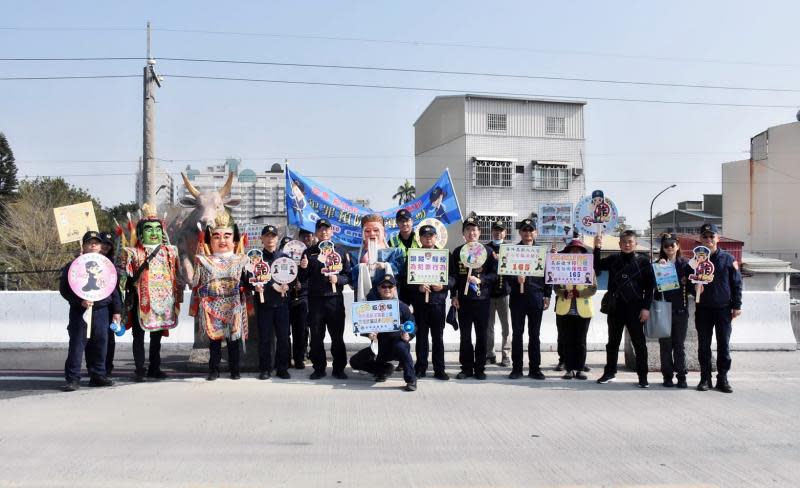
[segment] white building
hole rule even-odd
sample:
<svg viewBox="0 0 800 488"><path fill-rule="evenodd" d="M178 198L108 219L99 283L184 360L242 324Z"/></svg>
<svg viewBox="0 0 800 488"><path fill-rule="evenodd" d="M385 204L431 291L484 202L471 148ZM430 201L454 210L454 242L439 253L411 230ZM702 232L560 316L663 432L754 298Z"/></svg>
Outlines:
<svg viewBox="0 0 800 488"><path fill-rule="evenodd" d="M424 192L448 166L463 215L476 214L481 226L482 239L488 238L491 221L502 220L515 229L508 236L512 240L518 238L517 223L537 212L539 203L576 203L585 193L584 161L585 147L583 113L584 101L526 99L467 95L436 97L415 122L415 183L418 191ZM460 243L460 223L449 227L450 244Z"/></svg>
<svg viewBox="0 0 800 488"><path fill-rule="evenodd" d="M157 161L154 161L155 167L154 171L155 175L154 183L156 191L155 202L158 211L162 212L175 203L175 189L173 177L160 167ZM140 157L137 171L136 186L136 201L139 208L144 204L145 200L143 185L143 167L142 160Z"/></svg>
<svg viewBox="0 0 800 488"><path fill-rule="evenodd" d="M285 196L285 177L283 167L277 163L273 164L270 169L262 173L257 173L250 169L240 169L241 161L237 159L229 159L223 164L208 166L203 170L195 169L188 165L185 171L187 177L199 191L216 190L223 186L230 171L235 174L231 190L231 198L240 199L241 203L232 209L232 215L235 221L240 224L254 223L263 224L269 223L278 226L285 226L286 215ZM186 188L181 184L180 199L186 194Z"/></svg>
<svg viewBox="0 0 800 488"><path fill-rule="evenodd" d="M751 139L751 159L722 164L723 220L725 236L744 241L744 251L789 262L796 268L800 266L800 228L797 224L798 195L800 187L800 121L769 128Z"/></svg>

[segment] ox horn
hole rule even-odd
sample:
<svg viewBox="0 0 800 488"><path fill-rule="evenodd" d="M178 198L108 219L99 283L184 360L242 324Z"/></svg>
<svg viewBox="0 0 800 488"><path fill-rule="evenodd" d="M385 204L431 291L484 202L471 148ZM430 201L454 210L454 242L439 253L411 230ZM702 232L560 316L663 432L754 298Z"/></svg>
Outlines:
<svg viewBox="0 0 800 488"><path fill-rule="evenodd" d="M196 198L199 197L200 193L191 183L187 177L182 171L181 174L186 188L192 196Z"/></svg>
<svg viewBox="0 0 800 488"><path fill-rule="evenodd" d="M223 186L219 191L219 193L220 197L224 199L224 198L228 196L230 192L233 180L234 174L233 172L230 172L228 176L227 180Z"/></svg>

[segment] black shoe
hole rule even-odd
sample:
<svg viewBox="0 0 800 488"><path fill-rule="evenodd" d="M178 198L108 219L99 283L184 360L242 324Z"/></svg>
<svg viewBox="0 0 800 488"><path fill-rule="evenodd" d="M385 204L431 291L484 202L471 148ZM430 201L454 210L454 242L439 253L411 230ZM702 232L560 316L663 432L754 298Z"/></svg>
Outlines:
<svg viewBox="0 0 800 488"><path fill-rule="evenodd" d="M520 379L522 376L522 372L517 370L512 370L512 371L508 376L509 379Z"/></svg>
<svg viewBox="0 0 800 488"><path fill-rule="evenodd" d="M258 376L258 379L261 380L267 380L271 378L271 376L270 372L266 371L262 371Z"/></svg>
<svg viewBox="0 0 800 488"><path fill-rule="evenodd" d="M417 378L424 378L428 375L427 374L425 370L417 370L419 371L415 371L415 376L416 374Z"/></svg>
<svg viewBox="0 0 800 488"><path fill-rule="evenodd" d="M332 375L335 378L340 380L344 380L348 379L348 375L342 371L338 371L340 372L333 372Z"/></svg>
<svg viewBox="0 0 800 488"><path fill-rule="evenodd" d="M133 381L137 383L141 383L146 381L144 375L140 373L135 373L133 379Z"/></svg>
<svg viewBox="0 0 800 488"><path fill-rule="evenodd" d="M417 384L416 380L411 382L407 383L405 387L404 386L404 391L411 392L413 392L417 390Z"/></svg>
<svg viewBox="0 0 800 488"><path fill-rule="evenodd" d="M386 376L382 374L378 374L377 376L376 374L374 381L377 382L384 382L388 379L387 378Z"/></svg>
<svg viewBox="0 0 800 488"><path fill-rule="evenodd" d="M446 381L450 379L449 375L445 372L438 372L434 373L434 378L439 380Z"/></svg>
<svg viewBox="0 0 800 488"><path fill-rule="evenodd" d="M583 372L591 372L592 368L588 367L589 366L584 366L582 369Z"/></svg>
<svg viewBox="0 0 800 488"><path fill-rule="evenodd" d="M214 381L219 378L219 371L215 370L214 371L210 371L206 379L208 381Z"/></svg>
<svg viewBox="0 0 800 488"><path fill-rule="evenodd" d="M64 392L71 392L76 391L80 389L80 385L79 381L69 381L60 389Z"/></svg>
<svg viewBox="0 0 800 488"><path fill-rule="evenodd" d="M649 383L647 379L646 378L642 378L638 380L637 386L640 388L646 389L649 388Z"/></svg>
<svg viewBox="0 0 800 488"><path fill-rule="evenodd" d="M238 380L241 378L240 373L236 372L230 374L230 379L233 380Z"/></svg>
<svg viewBox="0 0 800 488"><path fill-rule="evenodd" d="M496 358L497 357L487 357L486 362L488 364L495 364L497 363Z"/></svg>
<svg viewBox="0 0 800 488"><path fill-rule="evenodd" d="M314 380L318 380L328 375L325 371L314 371L309 377L309 379Z"/></svg>
<svg viewBox="0 0 800 488"><path fill-rule="evenodd" d="M586 380L589 378L588 377L584 372L580 371L576 371L574 374L574 378L581 380Z"/></svg>
<svg viewBox="0 0 800 488"><path fill-rule="evenodd" d="M286 380L286 379L290 379L291 377L290 373L286 370L281 370L277 372L277 376L278 378Z"/></svg>
<svg viewBox="0 0 800 488"><path fill-rule="evenodd" d="M295 361L294 364L294 368L300 370L305 369L306 367L303 361Z"/></svg>
<svg viewBox="0 0 800 488"><path fill-rule="evenodd" d="M677 388L684 389L688 388L688 385L685 376L678 376L677 381Z"/></svg>
<svg viewBox="0 0 800 488"><path fill-rule="evenodd" d="M554 367L554 371L563 371L564 369L564 363L562 362L558 362L558 364Z"/></svg>
<svg viewBox="0 0 800 488"><path fill-rule="evenodd" d="M715 389L721 392L726 393L732 393L733 391L732 387L730 385L727 381L728 380L722 380L718 379L716 385Z"/></svg>
<svg viewBox="0 0 800 488"><path fill-rule="evenodd" d="M568 370L562 377L562 379L566 380L570 380L573 379L574 375L572 370Z"/></svg>
<svg viewBox="0 0 800 488"><path fill-rule="evenodd" d="M674 379L670 376L671 377L665 377L662 384L665 387L671 387L675 386L673 380Z"/></svg>
<svg viewBox="0 0 800 488"><path fill-rule="evenodd" d="M113 385L113 381L106 377L96 376L90 379L89 386L92 387L107 387Z"/></svg>
<svg viewBox="0 0 800 488"><path fill-rule="evenodd" d="M546 378L544 374L539 370L532 370L528 373L528 377L533 379L540 380L545 380Z"/></svg>
<svg viewBox="0 0 800 488"><path fill-rule="evenodd" d="M701 379L699 383L696 388L699 391L708 391L711 387L711 383L709 380L705 379Z"/></svg>
<svg viewBox="0 0 800 488"><path fill-rule="evenodd" d="M604 373L597 381L597 383L602 384L604 384L615 381L615 377L616 375L612 373Z"/></svg>
<svg viewBox="0 0 800 488"><path fill-rule="evenodd" d="M486 374L483 372L477 372L474 374L474 378L477 380L486 380L487 378Z"/></svg>
<svg viewBox="0 0 800 488"><path fill-rule="evenodd" d="M464 371L457 373L456 379L462 380L460 379L465 379L469 378L473 376L473 374L472 373L462 372Z"/></svg>

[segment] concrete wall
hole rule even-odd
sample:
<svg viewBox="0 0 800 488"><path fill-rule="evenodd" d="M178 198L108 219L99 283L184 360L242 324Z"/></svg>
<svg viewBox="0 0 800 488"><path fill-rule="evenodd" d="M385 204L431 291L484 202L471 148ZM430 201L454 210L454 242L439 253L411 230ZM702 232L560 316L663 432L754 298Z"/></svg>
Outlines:
<svg viewBox="0 0 800 488"><path fill-rule="evenodd" d="M67 304L57 292L0 292L0 348L23 344L28 344L65 346L68 341L66 329L68 309ZM734 322L732 344L735 349L782 350L796 350L797 343L792 330L788 292L744 292L744 315ZM591 323L587 339L590 349L603 350L607 340L606 317L598 311L603 292L599 291L594 300L595 316ZM164 343L193 343L193 319L186 314L189 298L187 293L184 302L187 306L182 309L179 325ZM551 310L544 313L540 336L543 350L555 350L556 338L555 315ZM445 342L449 350L457 349L460 335L448 325L445 331ZM353 335L351 327L346 326L345 341L349 344L366 344L367 340ZM348 325L353 293L347 293L345 297ZM126 333L118 342L129 343L131 339L130 333ZM496 338L500 340L499 322L496 323Z"/></svg>

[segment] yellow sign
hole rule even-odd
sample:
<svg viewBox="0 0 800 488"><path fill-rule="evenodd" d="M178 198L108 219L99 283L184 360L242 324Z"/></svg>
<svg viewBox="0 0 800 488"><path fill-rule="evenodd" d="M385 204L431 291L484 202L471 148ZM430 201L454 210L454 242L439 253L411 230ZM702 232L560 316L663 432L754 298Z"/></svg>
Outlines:
<svg viewBox="0 0 800 488"><path fill-rule="evenodd" d="M89 230L99 231L91 200L82 203L55 208L53 209L57 228L60 240L62 244L71 242L80 241L83 235Z"/></svg>

